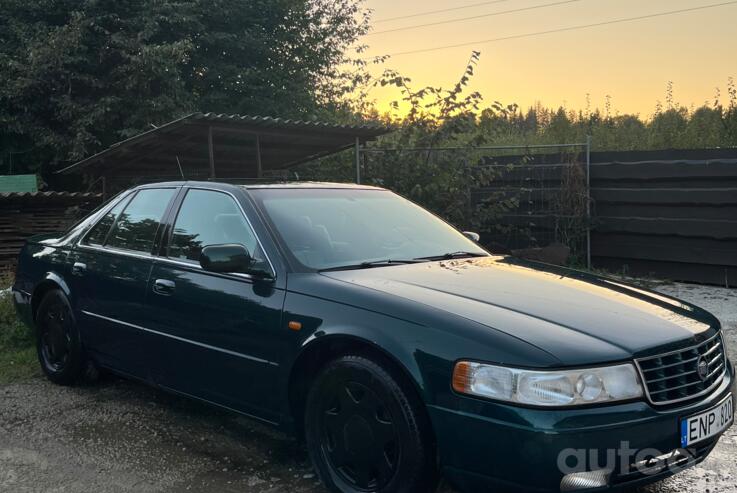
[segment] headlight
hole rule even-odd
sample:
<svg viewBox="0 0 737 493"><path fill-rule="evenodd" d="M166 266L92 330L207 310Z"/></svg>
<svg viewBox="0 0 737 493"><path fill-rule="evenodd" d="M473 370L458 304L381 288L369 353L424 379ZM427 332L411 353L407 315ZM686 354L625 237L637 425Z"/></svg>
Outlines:
<svg viewBox="0 0 737 493"><path fill-rule="evenodd" d="M632 364L625 364L596 368L561 371L535 371L497 366L465 361L460 361L455 366L452 383L453 389L460 393L527 405L551 407L573 406L627 400L641 397L644 393L636 371Z"/></svg>

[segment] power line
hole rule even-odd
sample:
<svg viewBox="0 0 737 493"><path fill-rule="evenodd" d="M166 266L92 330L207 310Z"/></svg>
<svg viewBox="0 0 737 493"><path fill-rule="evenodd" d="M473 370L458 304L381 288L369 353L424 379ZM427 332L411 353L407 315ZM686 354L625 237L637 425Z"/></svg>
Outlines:
<svg viewBox="0 0 737 493"><path fill-rule="evenodd" d="M407 30L459 22L507 14L533 10L577 2L583 1L585 0L565 0L561 1L545 4L497 12L472 16L429 23L402 27L389 29L381 31L377 31L366 34L368 36Z"/></svg>
<svg viewBox="0 0 737 493"><path fill-rule="evenodd" d="M509 1L511 0L494 0L479 3L462 6L417 13L394 17L381 19L373 21L375 24L397 20L417 17L430 15L440 13L459 10L505 2Z"/></svg>
<svg viewBox="0 0 737 493"><path fill-rule="evenodd" d="M663 12L627 18L618 19L596 23L568 27L530 33L502 37L463 43L399 52L387 55L393 57L397 56L427 52L475 45L536 36L577 30L639 20L690 12L737 4L737 0L684 9Z"/></svg>

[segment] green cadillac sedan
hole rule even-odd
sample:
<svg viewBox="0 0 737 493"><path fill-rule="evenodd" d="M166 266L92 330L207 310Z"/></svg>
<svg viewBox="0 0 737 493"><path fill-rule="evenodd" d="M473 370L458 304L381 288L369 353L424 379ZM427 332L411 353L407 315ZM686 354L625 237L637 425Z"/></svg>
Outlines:
<svg viewBox="0 0 737 493"><path fill-rule="evenodd" d="M735 370L727 356L719 320L697 306L608 278L490 253L476 243L478 235L458 231L429 212L388 190L366 186L316 183L242 186L209 182L167 182L137 187L122 193L64 233L34 237L21 250L13 293L18 312L36 332L40 365L51 382L70 386L91 368L99 368L278 426L304 439L320 479L334 492L431 492L441 476L464 491L597 491L655 482L704 460L734 419Z"/></svg>

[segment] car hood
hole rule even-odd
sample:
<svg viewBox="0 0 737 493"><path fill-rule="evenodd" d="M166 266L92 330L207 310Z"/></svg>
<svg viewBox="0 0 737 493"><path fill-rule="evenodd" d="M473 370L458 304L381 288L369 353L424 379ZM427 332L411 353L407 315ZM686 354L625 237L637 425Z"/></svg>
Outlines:
<svg viewBox="0 0 737 493"><path fill-rule="evenodd" d="M700 342L716 333L720 323L708 312L682 301L606 278L558 267L523 261L510 257L486 257L480 258L391 266L357 270L325 272L326 276L446 311L503 332L543 349L565 364L579 364L590 361L619 360L648 355Z"/></svg>

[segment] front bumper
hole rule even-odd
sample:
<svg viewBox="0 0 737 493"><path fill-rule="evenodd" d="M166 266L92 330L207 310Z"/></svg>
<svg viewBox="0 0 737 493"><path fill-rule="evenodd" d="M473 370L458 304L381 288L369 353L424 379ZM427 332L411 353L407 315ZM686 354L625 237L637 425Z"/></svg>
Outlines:
<svg viewBox="0 0 737 493"><path fill-rule="evenodd" d="M465 491L480 491L506 489L525 491L561 491L561 481L566 473L583 470L614 469L608 481L611 487L628 487L660 480L683 469L683 465L660 470L652 469L643 474L629 466L642 459L670 453L680 448L679 420L698 413L718 404L731 391L735 397L735 371L731 362L728 367L727 376L717 390L703 400L677 408L659 410L642 401L626 403L610 406L563 410L547 410L524 408L469 398L459 398L455 408L430 405L429 410L436 434L441 462L446 477ZM716 437L690 448L686 468L706 458L718 441Z"/></svg>

